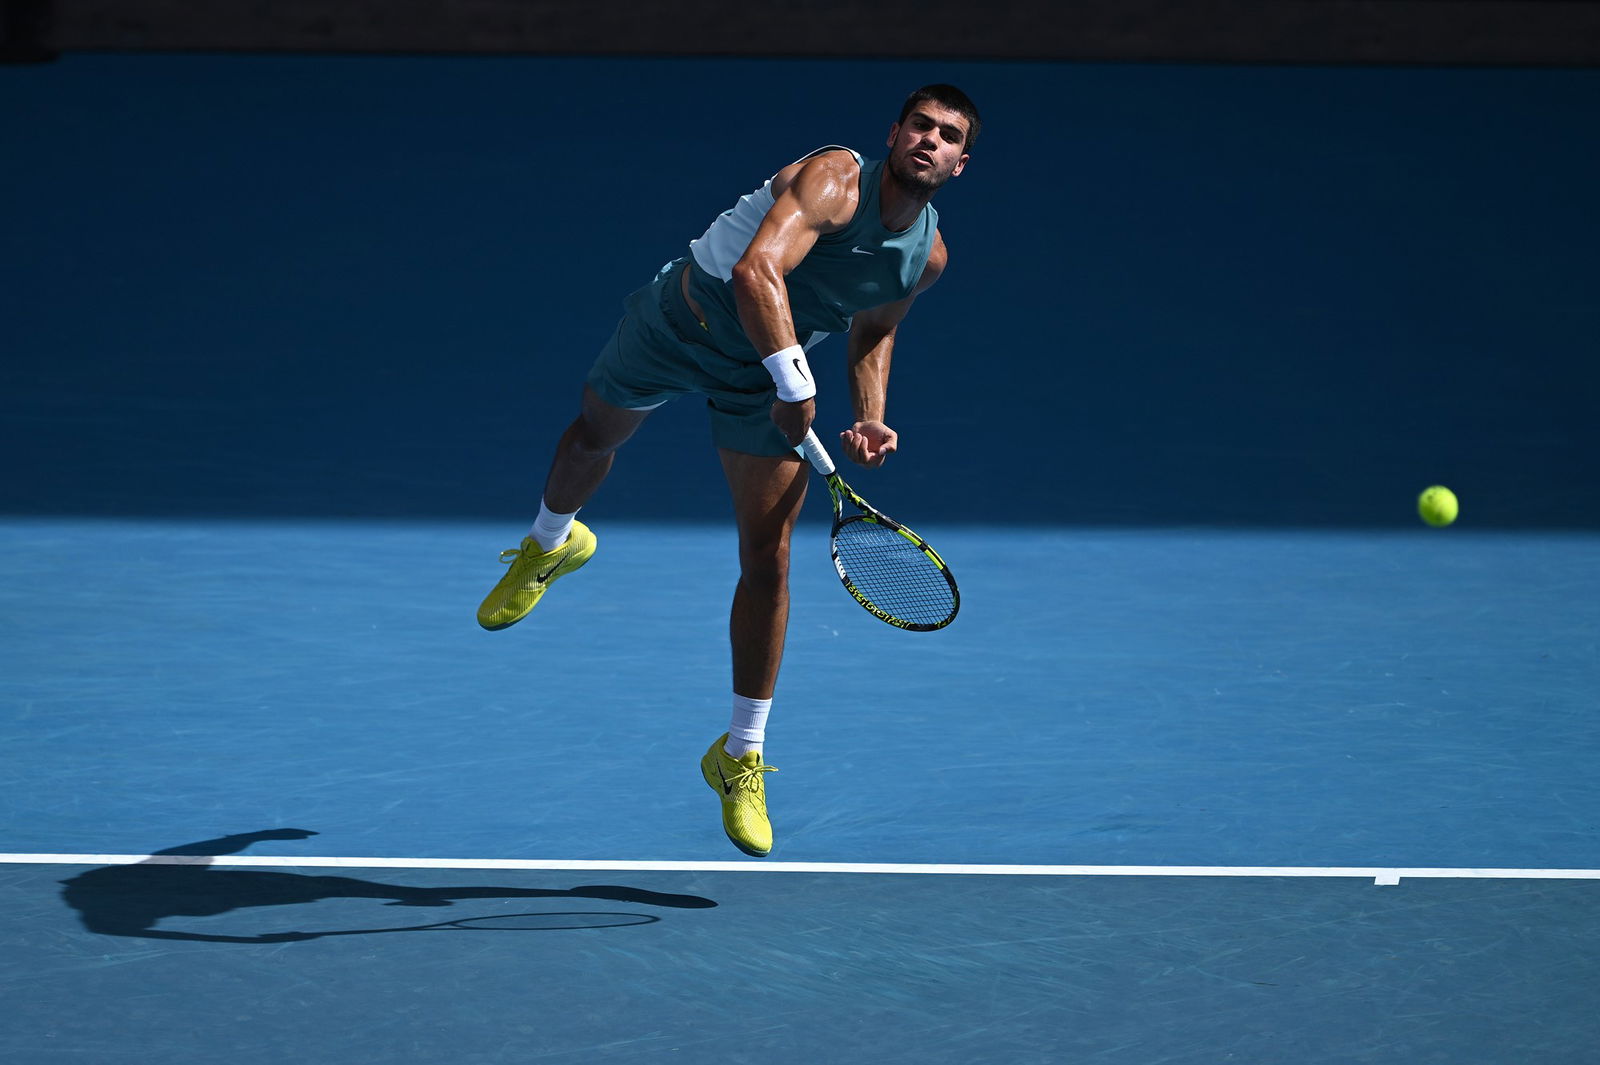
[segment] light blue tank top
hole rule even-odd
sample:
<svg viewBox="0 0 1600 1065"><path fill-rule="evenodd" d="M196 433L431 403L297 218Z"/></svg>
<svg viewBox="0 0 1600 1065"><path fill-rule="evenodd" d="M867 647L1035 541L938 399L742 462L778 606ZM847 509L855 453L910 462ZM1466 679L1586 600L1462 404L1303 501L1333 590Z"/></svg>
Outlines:
<svg viewBox="0 0 1600 1065"><path fill-rule="evenodd" d="M821 237L806 257L785 279L798 339L808 349L831 333L848 331L854 313L905 298L915 290L933 246L938 215L931 205L925 206L913 224L903 231L889 231L881 222L879 185L882 161L867 161L850 149L828 145L801 158L808 159L830 150L848 150L861 167L858 209L844 230ZM706 327L715 347L740 361L758 362L763 354L755 351L740 324L731 280L732 270L774 201L770 180L716 219L701 238L690 243L690 291L707 316Z"/></svg>

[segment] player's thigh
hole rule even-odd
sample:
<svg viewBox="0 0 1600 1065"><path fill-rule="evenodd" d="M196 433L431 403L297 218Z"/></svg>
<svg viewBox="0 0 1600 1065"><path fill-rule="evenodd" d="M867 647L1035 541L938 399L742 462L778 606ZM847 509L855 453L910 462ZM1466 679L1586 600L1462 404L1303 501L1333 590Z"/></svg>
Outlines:
<svg viewBox="0 0 1600 1065"><path fill-rule="evenodd" d="M792 452L786 456L756 455L721 447L719 453L732 498L740 536L741 554L760 556L786 553L788 538L804 502L808 481L809 467Z"/></svg>

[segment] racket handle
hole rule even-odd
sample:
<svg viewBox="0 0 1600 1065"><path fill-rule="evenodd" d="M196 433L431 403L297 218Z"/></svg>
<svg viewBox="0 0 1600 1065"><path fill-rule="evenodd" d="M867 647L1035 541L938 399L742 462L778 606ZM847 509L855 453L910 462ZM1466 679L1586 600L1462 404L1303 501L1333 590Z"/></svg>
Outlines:
<svg viewBox="0 0 1600 1065"><path fill-rule="evenodd" d="M833 475L836 471L834 463L814 431L808 428L806 438L794 450L802 457L808 460L817 471L825 477Z"/></svg>

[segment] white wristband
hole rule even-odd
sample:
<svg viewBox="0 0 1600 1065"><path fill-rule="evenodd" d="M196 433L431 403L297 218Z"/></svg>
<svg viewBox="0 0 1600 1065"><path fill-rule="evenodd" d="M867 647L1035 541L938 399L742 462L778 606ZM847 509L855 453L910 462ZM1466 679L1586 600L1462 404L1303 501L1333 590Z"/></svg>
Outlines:
<svg viewBox="0 0 1600 1065"><path fill-rule="evenodd" d="M805 350L799 345L792 345L763 359L762 363L776 383L778 398L787 402L799 402L814 397L817 391L806 358Z"/></svg>

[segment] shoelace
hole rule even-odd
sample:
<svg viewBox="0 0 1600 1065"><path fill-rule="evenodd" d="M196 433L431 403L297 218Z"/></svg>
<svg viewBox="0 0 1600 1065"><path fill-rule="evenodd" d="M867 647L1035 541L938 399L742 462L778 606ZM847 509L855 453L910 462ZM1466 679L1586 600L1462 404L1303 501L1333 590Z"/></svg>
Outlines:
<svg viewBox="0 0 1600 1065"><path fill-rule="evenodd" d="M502 564L510 565L520 558L523 553L521 547L502 550L499 560ZM542 554L553 555L559 552L564 552L570 543L570 539L550 552L541 552Z"/></svg>
<svg viewBox="0 0 1600 1065"><path fill-rule="evenodd" d="M760 774L778 771L777 767L761 763L753 767L743 768L741 772L731 775L724 773L723 778L729 786L735 789L750 792L753 797L760 798L757 788L760 782Z"/></svg>
<svg viewBox="0 0 1600 1065"><path fill-rule="evenodd" d="M759 803L764 815L766 810L766 798L760 787L763 772L778 772L778 767L763 763L729 776L724 771L722 777L735 792L742 792L747 800Z"/></svg>

